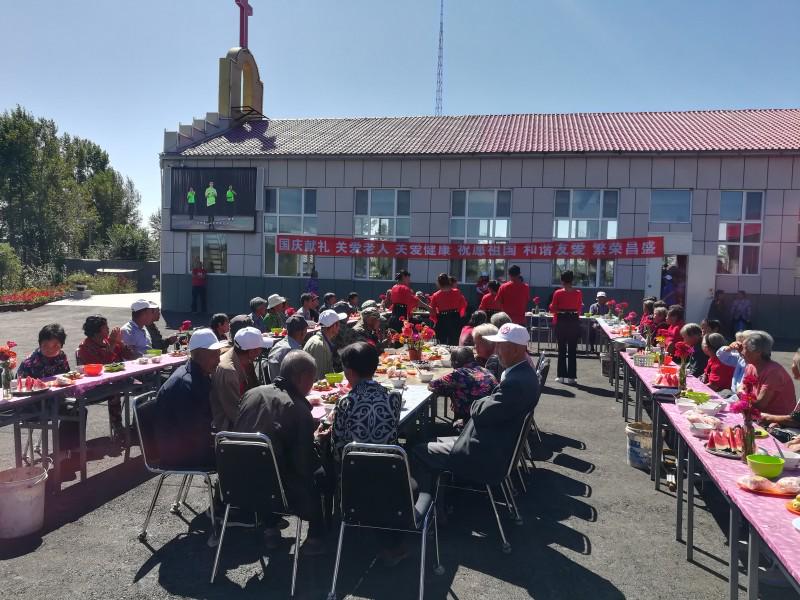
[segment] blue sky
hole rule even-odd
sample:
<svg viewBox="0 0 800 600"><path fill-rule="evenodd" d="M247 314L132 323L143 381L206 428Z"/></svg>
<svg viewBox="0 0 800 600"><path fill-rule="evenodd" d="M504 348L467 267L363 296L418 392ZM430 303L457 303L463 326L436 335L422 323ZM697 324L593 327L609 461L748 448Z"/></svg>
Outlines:
<svg viewBox="0 0 800 600"><path fill-rule="evenodd" d="M445 0L445 50L444 113L449 114L532 112L580 112L800 106L800 39L795 28L800 20L800 1L715 0L654 2L643 0ZM63 131L94 140L109 152L114 167L132 178L143 195L142 213L146 215L158 206L160 191L158 160L164 130L216 110L218 58L238 42L238 11L233 0L6 0L2 6L0 111L21 104L38 116L52 117ZM250 20L250 47L258 61L265 90L264 112L271 117L356 116L432 114L434 105L439 0L251 0L255 14Z"/></svg>

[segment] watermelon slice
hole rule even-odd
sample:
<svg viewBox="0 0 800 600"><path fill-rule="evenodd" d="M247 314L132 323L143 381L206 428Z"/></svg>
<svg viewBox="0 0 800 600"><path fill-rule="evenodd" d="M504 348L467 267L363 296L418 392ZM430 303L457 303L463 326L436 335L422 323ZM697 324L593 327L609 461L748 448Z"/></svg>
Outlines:
<svg viewBox="0 0 800 600"><path fill-rule="evenodd" d="M33 385L34 379L33 377L27 376L25 379L25 391L29 391L33 389Z"/></svg>
<svg viewBox="0 0 800 600"><path fill-rule="evenodd" d="M726 427L724 431L718 433L715 441L716 443L716 449L722 451L730 451L729 428Z"/></svg>
<svg viewBox="0 0 800 600"><path fill-rule="evenodd" d="M739 426L735 426L732 431L732 436L733 443L731 444L731 448L734 453L741 454L744 448L743 429Z"/></svg>
<svg viewBox="0 0 800 600"><path fill-rule="evenodd" d="M715 440L717 435L717 431L712 431L709 436L707 440L706 447L709 450L717 450Z"/></svg>

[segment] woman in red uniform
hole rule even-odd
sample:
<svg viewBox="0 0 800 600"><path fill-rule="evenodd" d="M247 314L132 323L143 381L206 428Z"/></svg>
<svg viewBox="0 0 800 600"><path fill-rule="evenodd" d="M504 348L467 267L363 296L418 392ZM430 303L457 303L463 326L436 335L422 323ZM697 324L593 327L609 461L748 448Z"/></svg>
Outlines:
<svg viewBox="0 0 800 600"><path fill-rule="evenodd" d="M562 288L555 291L549 309L554 315L555 330L558 344L557 381L561 383L575 384L577 376L577 343L580 336L580 328L579 317L583 303L581 290L573 287L574 273L567 269L561 275Z"/></svg>
<svg viewBox="0 0 800 600"><path fill-rule="evenodd" d="M458 346L462 322L467 306L467 302L460 290L452 286L451 278L447 273L441 273L436 280L440 289L431 296L430 306L431 310L430 317L435 325L436 336L439 343L452 346Z"/></svg>
<svg viewBox="0 0 800 600"><path fill-rule="evenodd" d="M501 284L496 280L491 280L486 284L487 292L481 297L479 309L485 312L489 319L494 314L501 311L502 309L497 299L497 294Z"/></svg>
<svg viewBox="0 0 800 600"><path fill-rule="evenodd" d="M402 325L401 318L410 320L412 312L420 303L414 292L410 287L410 273L406 270L402 270L397 273L395 278L397 282L391 289L386 300L390 302L390 309L392 313L388 323L389 328L397 332L402 330Z"/></svg>

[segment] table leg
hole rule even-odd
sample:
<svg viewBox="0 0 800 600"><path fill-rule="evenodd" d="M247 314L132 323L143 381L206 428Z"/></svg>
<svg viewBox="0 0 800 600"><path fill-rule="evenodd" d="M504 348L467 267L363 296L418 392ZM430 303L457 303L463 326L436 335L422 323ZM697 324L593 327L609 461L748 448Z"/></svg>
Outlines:
<svg viewBox="0 0 800 600"><path fill-rule="evenodd" d="M687 443L688 456L687 491L687 522L686 545L686 557L689 562L693 561L693 537L694 517L695 465L696 457Z"/></svg>
<svg viewBox="0 0 800 600"><path fill-rule="evenodd" d="M42 445L42 455L47 457L48 437L48 428L52 426L53 438L53 473L52 477L54 490L60 491L61 487L61 470L59 428L59 409L60 399L52 397L49 401L50 416L46 419L47 426L43 428ZM47 414L44 408L42 413Z"/></svg>
<svg viewBox="0 0 800 600"><path fill-rule="evenodd" d="M22 460L21 427L19 423L19 418L15 411L15 421L13 427L15 459L15 466L18 468L22 467Z"/></svg>
<svg viewBox="0 0 800 600"><path fill-rule="evenodd" d="M729 549L729 596L730 600L738 600L738 536L740 527L741 517L740 511L734 502L729 502L729 531L728 535Z"/></svg>
<svg viewBox="0 0 800 600"><path fill-rule="evenodd" d="M747 594L748 600L757 600L758 596L759 578L760 537L751 523L749 527L748 544L748 566L747 570L748 576Z"/></svg>
<svg viewBox="0 0 800 600"><path fill-rule="evenodd" d="M660 491L661 477L660 469L662 457L663 436L661 430L661 414L660 405L657 401L653 401L652 408L654 420L653 425L653 449L652 447L653 461L654 487L656 491Z"/></svg>
<svg viewBox="0 0 800 600"><path fill-rule="evenodd" d="M614 384L614 396L616 402L619 398L620 394L619 375L619 359L618 354L615 349L614 356L613 370Z"/></svg>
<svg viewBox="0 0 800 600"><path fill-rule="evenodd" d="M623 361L623 385L622 398L623 404L625 407L628 403L629 399L630 384L629 386L630 369L627 362Z"/></svg>
<svg viewBox="0 0 800 600"><path fill-rule="evenodd" d="M681 437L677 436L676 483L676 541L682 541L683 525L683 492L684 484L683 471L684 449L684 443Z"/></svg>
<svg viewBox="0 0 800 600"><path fill-rule="evenodd" d="M641 391L641 382L639 381L637 385L637 391L635 399L635 417L637 422L641 422L643 417L643 399Z"/></svg>
<svg viewBox="0 0 800 600"><path fill-rule="evenodd" d="M627 393L624 393L622 412L623 419L627 424L629 413L629 406Z"/></svg>
<svg viewBox="0 0 800 600"><path fill-rule="evenodd" d="M87 458L86 435L87 408L86 405L85 398L78 398L78 415L79 437L80 476L82 482L86 480L87 476Z"/></svg>
<svg viewBox="0 0 800 600"><path fill-rule="evenodd" d="M130 426L131 424L131 409L130 405L131 399L131 395L130 391L125 391L122 395L121 399L124 407L124 425L125 447L124 460L126 461L130 458L131 446Z"/></svg>
<svg viewBox="0 0 800 600"><path fill-rule="evenodd" d="M656 469L655 467L656 463L657 433L656 419L657 417L656 413L657 409L655 401L653 404L652 426L651 439L651 468L650 473L651 481L656 481Z"/></svg>

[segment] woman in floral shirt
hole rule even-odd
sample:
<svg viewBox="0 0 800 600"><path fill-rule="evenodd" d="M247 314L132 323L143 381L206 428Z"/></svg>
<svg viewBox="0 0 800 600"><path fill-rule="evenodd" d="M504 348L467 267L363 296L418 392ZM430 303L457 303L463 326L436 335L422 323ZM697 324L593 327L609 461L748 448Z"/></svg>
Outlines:
<svg viewBox="0 0 800 600"><path fill-rule="evenodd" d="M70 370L68 359L62 348L66 339L66 334L62 326L58 324L48 324L41 329L38 336L39 347L35 350L22 362L17 371L17 377L32 377L40 379L66 373Z"/></svg>
<svg viewBox="0 0 800 600"><path fill-rule="evenodd" d="M346 347L340 352L345 375L352 388L350 392L338 402L335 411L332 435L334 457L339 462L344 447L351 442L382 444L393 444L397 441L402 399L398 392L390 392L382 385L372 379L379 363L378 351L367 342L357 342Z"/></svg>
<svg viewBox="0 0 800 600"><path fill-rule="evenodd" d="M458 347L451 352L451 363L454 370L448 374L429 382L428 389L438 395L450 398L455 418L454 426L458 428L464 424L470 417L470 406L473 401L490 395L498 383L494 375L487 369L479 365L475 360L472 350L466 347Z"/></svg>

